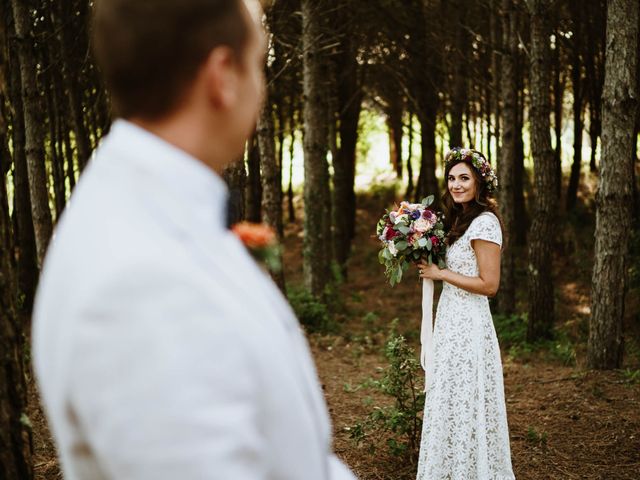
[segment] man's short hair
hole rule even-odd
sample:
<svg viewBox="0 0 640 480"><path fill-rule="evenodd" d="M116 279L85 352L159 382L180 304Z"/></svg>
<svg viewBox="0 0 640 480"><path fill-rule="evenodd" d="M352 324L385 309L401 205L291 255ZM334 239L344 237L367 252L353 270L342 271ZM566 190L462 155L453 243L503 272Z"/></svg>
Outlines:
<svg viewBox="0 0 640 480"><path fill-rule="evenodd" d="M94 7L93 30L94 52L110 92L114 111L118 116L126 117L139 116L146 119L156 119L171 112L177 105L211 50L223 44L232 48L240 61L249 33L249 25L243 10L242 0L97 0Z"/></svg>

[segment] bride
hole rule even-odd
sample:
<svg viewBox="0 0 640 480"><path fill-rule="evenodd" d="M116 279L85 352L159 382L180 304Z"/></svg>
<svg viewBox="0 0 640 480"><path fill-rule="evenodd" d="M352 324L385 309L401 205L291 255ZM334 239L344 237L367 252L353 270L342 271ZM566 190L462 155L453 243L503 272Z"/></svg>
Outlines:
<svg viewBox="0 0 640 480"><path fill-rule="evenodd" d="M445 282L437 309L433 338L432 378L428 379L417 480L465 480L514 479L511 461L500 352L487 297L493 297L499 288L502 229L493 195L497 185L496 175L486 159L479 151L455 148L446 155L445 176L447 180L447 190L443 197L448 249L445 270L423 262L418 264L421 277Z"/></svg>

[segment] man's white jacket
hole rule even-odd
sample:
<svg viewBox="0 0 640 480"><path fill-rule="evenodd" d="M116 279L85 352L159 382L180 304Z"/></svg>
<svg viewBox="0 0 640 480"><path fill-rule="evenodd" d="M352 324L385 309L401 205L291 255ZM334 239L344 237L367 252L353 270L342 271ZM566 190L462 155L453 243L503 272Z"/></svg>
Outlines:
<svg viewBox="0 0 640 480"><path fill-rule="evenodd" d="M254 262L234 235L225 228L227 190L221 179L199 161L133 124L118 120L83 174L57 227L43 269L34 314L33 357L42 396L66 479L169 480L211 479L230 480L305 480L354 479L353 475L332 455L330 422L310 353L298 322L279 290Z"/></svg>

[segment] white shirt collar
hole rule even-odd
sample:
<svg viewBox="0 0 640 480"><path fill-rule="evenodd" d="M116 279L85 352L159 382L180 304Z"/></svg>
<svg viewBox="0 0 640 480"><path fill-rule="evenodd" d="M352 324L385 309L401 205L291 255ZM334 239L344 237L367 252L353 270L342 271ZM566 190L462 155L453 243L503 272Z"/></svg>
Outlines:
<svg viewBox="0 0 640 480"><path fill-rule="evenodd" d="M105 140L105 147L117 149L127 160L148 171L161 180L174 194L187 203L189 208L200 217L202 221L209 221L223 228L226 226L228 190L226 184L212 169L196 158L152 133L126 120L118 119L113 124L109 134Z"/></svg>

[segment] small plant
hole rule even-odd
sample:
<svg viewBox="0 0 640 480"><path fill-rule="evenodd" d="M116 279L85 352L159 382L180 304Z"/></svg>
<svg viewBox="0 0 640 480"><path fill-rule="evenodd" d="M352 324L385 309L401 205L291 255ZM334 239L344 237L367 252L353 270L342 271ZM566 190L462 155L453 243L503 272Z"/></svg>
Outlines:
<svg viewBox="0 0 640 480"><path fill-rule="evenodd" d="M379 316L377 313L373 312L367 312L362 319L363 323L367 330L372 331L376 330L375 327L376 322L379 320Z"/></svg>
<svg viewBox="0 0 640 480"><path fill-rule="evenodd" d="M375 448L375 443L371 440L378 437L383 432L391 434L387 441L387 447L392 454L409 460L415 463L418 454L422 429L422 419L421 415L424 407L424 394L419 380L422 376L422 370L413 349L407 345L405 338L395 332L396 320L392 324L392 330L385 347L385 355L389 363L387 367L383 369L381 378L377 380L371 379L362 385L370 388L392 399L391 405L382 405L371 404L372 410L364 420L350 428L351 437L359 444L367 440L372 452Z"/></svg>
<svg viewBox="0 0 640 480"><path fill-rule="evenodd" d="M529 426L526 437L528 442L532 444L539 445L546 445L547 443L548 436L546 432L539 433L533 426Z"/></svg>
<svg viewBox="0 0 640 480"><path fill-rule="evenodd" d="M498 338L502 347L507 348L522 344L526 341L527 321L526 316L522 315L507 315L497 314L493 316L494 324Z"/></svg>
<svg viewBox="0 0 640 480"><path fill-rule="evenodd" d="M632 385L640 384L640 369L635 369L635 370L627 368L627 369L622 372L622 374L624 378L625 383Z"/></svg>

